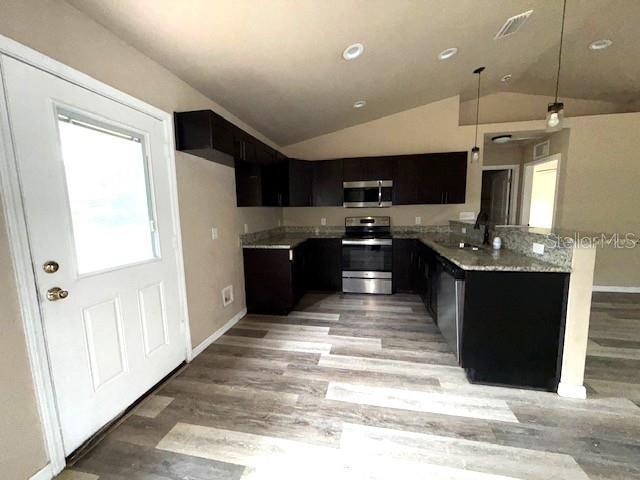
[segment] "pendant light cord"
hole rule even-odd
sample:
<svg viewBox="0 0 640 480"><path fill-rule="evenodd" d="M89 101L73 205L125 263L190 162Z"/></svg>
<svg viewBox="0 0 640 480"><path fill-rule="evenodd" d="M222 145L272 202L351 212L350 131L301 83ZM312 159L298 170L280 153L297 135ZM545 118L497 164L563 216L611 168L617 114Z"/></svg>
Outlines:
<svg viewBox="0 0 640 480"><path fill-rule="evenodd" d="M565 19L566 9L567 0L564 0L563 6L562 19L561 32L559 48L558 63L556 84L555 99L555 103L558 103L558 97L560 76L562 55L563 41L565 23Z"/></svg>
<svg viewBox="0 0 640 480"><path fill-rule="evenodd" d="M478 125L479 123L479 107L480 85L480 81L481 71L480 71L476 74L478 74L478 78L477 97L476 120L475 133L475 140L474 144L477 148Z"/></svg>

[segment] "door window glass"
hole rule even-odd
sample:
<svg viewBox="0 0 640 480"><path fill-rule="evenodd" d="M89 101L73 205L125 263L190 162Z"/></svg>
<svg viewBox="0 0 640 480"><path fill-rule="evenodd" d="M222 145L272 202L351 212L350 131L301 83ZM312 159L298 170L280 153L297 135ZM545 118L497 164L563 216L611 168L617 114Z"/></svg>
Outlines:
<svg viewBox="0 0 640 480"><path fill-rule="evenodd" d="M127 132L66 112L58 111L58 123L72 224L78 273L84 274L113 269L158 258L156 222L154 217L149 176L142 137L132 132Z"/></svg>

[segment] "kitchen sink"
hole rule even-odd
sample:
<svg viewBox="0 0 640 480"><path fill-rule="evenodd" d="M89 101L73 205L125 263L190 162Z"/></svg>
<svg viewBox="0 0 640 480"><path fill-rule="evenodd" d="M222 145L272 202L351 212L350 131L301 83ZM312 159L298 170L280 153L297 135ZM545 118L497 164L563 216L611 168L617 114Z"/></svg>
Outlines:
<svg viewBox="0 0 640 480"><path fill-rule="evenodd" d="M479 250L481 247L475 244L468 243L462 241L458 242L450 240L446 240L448 241L436 242L446 247L450 248L469 249L475 251Z"/></svg>

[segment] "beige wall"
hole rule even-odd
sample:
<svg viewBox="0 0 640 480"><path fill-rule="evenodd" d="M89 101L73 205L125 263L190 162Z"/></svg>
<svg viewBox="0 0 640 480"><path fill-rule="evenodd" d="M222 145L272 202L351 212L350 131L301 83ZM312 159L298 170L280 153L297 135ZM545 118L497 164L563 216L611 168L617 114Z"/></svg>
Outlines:
<svg viewBox="0 0 640 480"><path fill-rule="evenodd" d="M195 346L211 334L244 307L244 296L241 257L237 236L246 222L252 230L275 227L281 219L281 209L236 209L235 204L235 190L233 170L186 154L177 154L177 170L192 341ZM211 108L272 146L278 147L161 66L127 45L107 30L64 2L53 0L3 0L0 18L0 33L168 112L206 108ZM2 478L21 479L27 478L45 465L47 461L36 411L31 376L28 364L20 317L14 302L16 292L10 266L10 255L6 244L4 219L0 217L0 285L3 291L0 344L3 360L0 370L0 406L0 469ZM222 307L220 288L229 284L234 285L236 301L227 308ZM214 225L219 228L220 238L216 243L211 240L211 229Z"/></svg>
<svg viewBox="0 0 640 480"><path fill-rule="evenodd" d="M554 101L554 97L507 92L499 92L480 97L480 123L489 123L514 122L543 119L546 115L548 104ZM620 105L609 102L590 100L566 98L560 98L565 105L565 116L580 116L626 112L634 111L634 105ZM460 125L475 125L477 101L473 99L460 103Z"/></svg>
<svg viewBox="0 0 640 480"><path fill-rule="evenodd" d="M632 232L640 239L640 215L638 211L640 204L640 154L640 113L630 113L604 116L596 116L572 118L568 124L570 128L569 140L559 147L566 151L560 171L559 210L557 214L557 224L559 228L612 233ZM640 286L640 244L633 249L617 249L610 247L599 248L596 257L596 285Z"/></svg>
<svg viewBox="0 0 640 480"><path fill-rule="evenodd" d="M10 259L8 241L5 229L0 228L0 291L4 293L1 298L0 323L0 351L2 355L0 366L0 477L8 479L27 479L46 464L46 458L40 425L40 420L35 399L27 353L23 326L16 298L16 287L12 263ZM0 207L0 226L4 227L4 214Z"/></svg>

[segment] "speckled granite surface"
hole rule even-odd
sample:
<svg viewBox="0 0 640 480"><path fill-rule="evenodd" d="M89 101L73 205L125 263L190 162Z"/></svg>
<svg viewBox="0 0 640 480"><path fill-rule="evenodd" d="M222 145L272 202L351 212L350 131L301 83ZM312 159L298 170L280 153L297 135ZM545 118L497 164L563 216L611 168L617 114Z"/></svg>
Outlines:
<svg viewBox="0 0 640 480"><path fill-rule="evenodd" d="M490 228L491 240L495 235L500 236L503 248L531 258L563 267L566 271L570 271L573 253L573 244L569 242L559 242L556 231L516 226L501 226ZM477 230L473 228L473 222L451 221L450 226L453 233L462 234L462 229L466 228L466 236L473 242L481 243L484 226ZM544 254L533 253L533 243L539 243L545 246Z"/></svg>
<svg viewBox="0 0 640 480"><path fill-rule="evenodd" d="M294 248L306 240L312 238L341 238L344 234L344 228L338 227L293 227L287 226L264 231L241 235L241 239L243 248L264 249L287 249Z"/></svg>
<svg viewBox="0 0 640 480"><path fill-rule="evenodd" d="M467 237L452 234L440 233L430 233L419 236L419 240L450 261L464 270L481 271L541 272L563 272L567 273L571 271L569 266L555 264L530 257L506 248L496 251L489 247L482 246L477 250L472 250L468 248L455 248L448 245L462 241L470 241Z"/></svg>
<svg viewBox="0 0 640 480"><path fill-rule="evenodd" d="M449 226L432 226L416 227L409 226L405 227L392 227L393 238L415 239L419 240L456 265L466 270L481 271L565 272L570 272L570 267L563 264L557 264L537 259L509 249L503 249L497 252L487 247L482 247L477 250L456 248L451 246L463 241L470 242L470 237L449 232ZM337 227L282 227L268 231L242 236L243 248L264 249L287 249L294 248L310 238L340 238L344 233L344 229Z"/></svg>

